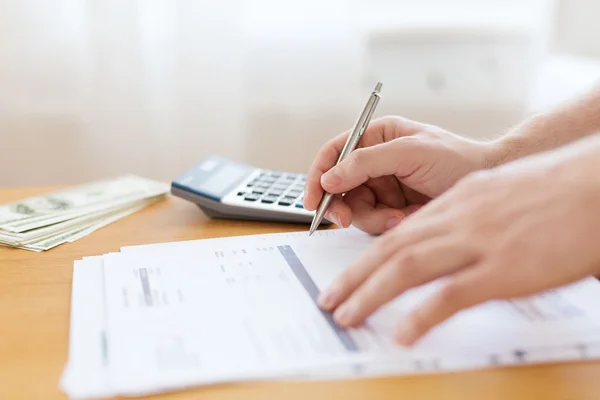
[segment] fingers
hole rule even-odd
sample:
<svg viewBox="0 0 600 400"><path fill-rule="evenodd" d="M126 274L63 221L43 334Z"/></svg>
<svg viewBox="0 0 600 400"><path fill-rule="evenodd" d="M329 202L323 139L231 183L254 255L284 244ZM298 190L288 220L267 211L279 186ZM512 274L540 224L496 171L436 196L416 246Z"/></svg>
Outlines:
<svg viewBox="0 0 600 400"><path fill-rule="evenodd" d="M418 192L415 190L407 186L402 186L403 196L408 204L427 204L431 199L430 197Z"/></svg>
<svg viewBox="0 0 600 400"><path fill-rule="evenodd" d="M395 176L382 176L382 177L371 179L365 182L364 186L367 186L374 193L375 203L380 203L381 205L393 208L400 209L406 206L407 202L406 198L405 198L401 184Z"/></svg>
<svg viewBox="0 0 600 400"><path fill-rule="evenodd" d="M344 228L349 227L351 223L353 218L351 208L342 200L341 196L335 196L325 214L325 218L339 226Z"/></svg>
<svg viewBox="0 0 600 400"><path fill-rule="evenodd" d="M331 193L344 193L362 184L370 179L390 175L409 176L421 165L417 161L422 160L409 150L414 147L414 141L409 138L400 138L392 141L365 148L358 149L351 153L348 157L321 176L321 184L323 189Z"/></svg>
<svg viewBox="0 0 600 400"><path fill-rule="evenodd" d="M375 244L368 249L357 261L357 262L344 271L341 275L327 290L323 292L320 301L320 305L327 310L332 310L347 299L377 268L389 260L395 253L403 250L403 248L408 246L442 234L446 231L446 227L444 223L434 218L426 221L421 221L418 225L414 224L410 227L403 229L404 224L394 230L386 232L376 240Z"/></svg>
<svg viewBox="0 0 600 400"><path fill-rule="evenodd" d="M325 144L318 153L307 175L306 181L304 203L304 208L310 211L316 210L323 194L323 189L320 181L323 174L335 165L348 136L350 131L347 131L334 138Z"/></svg>
<svg viewBox="0 0 600 400"><path fill-rule="evenodd" d="M321 178L324 173L334 167L344 146L350 131L346 131L328 142L322 147L310 168L307 178L304 202L304 206L307 210L312 211L316 209L323 194L323 188L321 184ZM390 143L399 138L406 139L426 129L426 125L400 117L383 117L372 121L360 140L360 146L366 148L379 147L381 143ZM410 170L411 166L406 160L407 156L411 156L410 151L406 151L404 155L399 154L395 157L388 160L391 165L397 157L404 157L401 159L403 168ZM351 188L336 193L348 192ZM418 160L419 156L411 158Z"/></svg>
<svg viewBox="0 0 600 400"><path fill-rule="evenodd" d="M455 238L444 237L429 240L406 248L395 255L371 274L337 309L334 314L335 321L343 327L359 325L370 315L380 307L411 288L424 284L463 268L473 263L476 258L476 253Z"/></svg>
<svg viewBox="0 0 600 400"><path fill-rule="evenodd" d="M370 234L379 234L399 224L406 215L403 211L395 208L391 208L377 203L377 200L372 190L364 186L360 186L347 193L344 197L344 201L351 210L351 221L354 226L361 230Z"/></svg>
<svg viewBox="0 0 600 400"><path fill-rule="evenodd" d="M423 207L424 207L424 204L412 204L402 209L402 211L406 217L409 216L419 210Z"/></svg>
<svg viewBox="0 0 600 400"><path fill-rule="evenodd" d="M475 265L453 275L444 286L429 298L419 307L413 311L399 324L396 334L396 339L399 344L410 346L434 327L440 324L458 312L494 298L494 286L495 280L490 274L488 269L481 265Z"/></svg>

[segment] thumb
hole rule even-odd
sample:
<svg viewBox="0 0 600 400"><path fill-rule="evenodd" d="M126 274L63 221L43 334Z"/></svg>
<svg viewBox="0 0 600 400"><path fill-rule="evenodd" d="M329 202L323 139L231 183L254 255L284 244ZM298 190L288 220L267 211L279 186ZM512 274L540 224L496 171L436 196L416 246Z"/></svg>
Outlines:
<svg viewBox="0 0 600 400"><path fill-rule="evenodd" d="M410 143L415 141L410 138L399 138L392 141L365 148L358 149L349 154L344 160L321 176L321 184L324 190L333 194L345 193L359 186L368 180L374 178L391 175L406 176L411 174L415 169L413 152L409 151Z"/></svg>

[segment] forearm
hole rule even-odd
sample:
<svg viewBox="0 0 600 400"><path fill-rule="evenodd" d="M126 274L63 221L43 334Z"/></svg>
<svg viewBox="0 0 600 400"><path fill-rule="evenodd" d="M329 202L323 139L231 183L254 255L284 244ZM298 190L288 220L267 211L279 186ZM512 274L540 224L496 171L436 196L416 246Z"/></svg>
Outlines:
<svg viewBox="0 0 600 400"><path fill-rule="evenodd" d="M565 145L589 135L600 132L600 85L597 85L583 96L545 113L539 114L525 121L509 131L506 135L491 143L495 149L490 160L490 167L515 160L532 154L554 149Z"/></svg>

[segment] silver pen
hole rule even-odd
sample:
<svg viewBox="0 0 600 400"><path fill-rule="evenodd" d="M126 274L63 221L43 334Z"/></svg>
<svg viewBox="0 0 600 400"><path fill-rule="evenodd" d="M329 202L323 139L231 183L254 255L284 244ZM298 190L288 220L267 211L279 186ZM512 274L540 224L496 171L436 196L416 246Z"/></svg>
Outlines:
<svg viewBox="0 0 600 400"><path fill-rule="evenodd" d="M345 159L357 146L365 130L366 130L380 98L379 92L381 91L382 83L378 81L366 104L353 129L350 133L337 161L336 165ZM309 236L313 234L320 224L333 198L332 194L325 192L319 204L310 227Z"/></svg>

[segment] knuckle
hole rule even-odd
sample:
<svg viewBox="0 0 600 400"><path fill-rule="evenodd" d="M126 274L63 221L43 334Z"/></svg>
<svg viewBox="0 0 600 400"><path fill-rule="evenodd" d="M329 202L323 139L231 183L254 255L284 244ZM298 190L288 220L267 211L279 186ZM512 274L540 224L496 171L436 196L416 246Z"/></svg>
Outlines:
<svg viewBox="0 0 600 400"><path fill-rule="evenodd" d="M390 128L394 126L397 122L397 118L392 115L386 115L373 119L369 126L365 132L365 133L370 135L375 134L379 135L383 134L385 130Z"/></svg>
<svg viewBox="0 0 600 400"><path fill-rule="evenodd" d="M406 251L402 257L401 262L406 268L410 268L414 267L418 264L418 260L419 258L418 254L414 251L408 250L410 251Z"/></svg>
<svg viewBox="0 0 600 400"><path fill-rule="evenodd" d="M361 281L363 274L363 268L357 266L349 268L340 276L338 283L339 288L343 291L347 288L355 286L356 283Z"/></svg>
<svg viewBox="0 0 600 400"><path fill-rule="evenodd" d="M366 153L365 149L357 149L351 153L350 154L348 158L349 161L348 164L351 168L359 168L365 164Z"/></svg>
<svg viewBox="0 0 600 400"><path fill-rule="evenodd" d="M351 295L348 302L352 304L352 308L354 308L359 315L366 307L373 297L373 291L368 287L360 287Z"/></svg>
<svg viewBox="0 0 600 400"><path fill-rule="evenodd" d="M448 306L452 306L459 305L460 301L463 296L463 291L460 286L453 282L449 282L444 285L440 288L439 294L440 304Z"/></svg>
<svg viewBox="0 0 600 400"><path fill-rule="evenodd" d="M413 312L410 315L408 323L412 326L414 331L420 332L424 332L428 330L430 324L428 320L420 309L418 309Z"/></svg>
<svg viewBox="0 0 600 400"><path fill-rule="evenodd" d="M369 281L369 285L365 289L369 291L372 296L380 297L382 296L391 298L396 297L399 293L402 286L402 283L389 274L388 270L385 270L384 268L380 269L379 274Z"/></svg>
<svg viewBox="0 0 600 400"><path fill-rule="evenodd" d="M396 262L394 266L396 278L400 280L405 280L414 279L415 274L418 272L419 256L414 252L409 250L405 252L398 257Z"/></svg>
<svg viewBox="0 0 600 400"><path fill-rule="evenodd" d="M357 275L356 271L352 268L350 268L345 271L336 279L335 284L336 287L339 292L343 292L345 291L347 287L349 287Z"/></svg>
<svg viewBox="0 0 600 400"><path fill-rule="evenodd" d="M381 124L394 124L401 119L401 117L393 115L384 115L373 120L374 124L378 125Z"/></svg>
<svg viewBox="0 0 600 400"><path fill-rule="evenodd" d="M390 234L385 234L378 238L378 239L375 243L373 249L373 255L389 254L394 251L395 247L395 242Z"/></svg>

